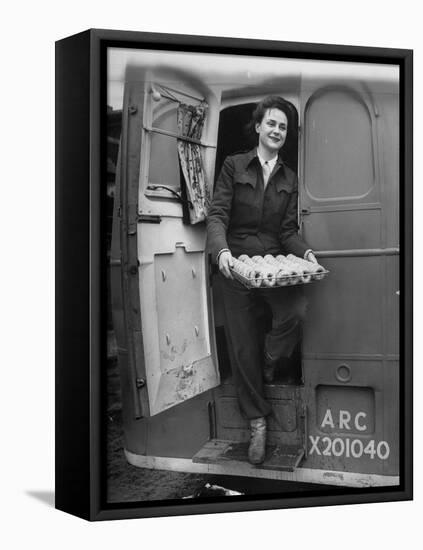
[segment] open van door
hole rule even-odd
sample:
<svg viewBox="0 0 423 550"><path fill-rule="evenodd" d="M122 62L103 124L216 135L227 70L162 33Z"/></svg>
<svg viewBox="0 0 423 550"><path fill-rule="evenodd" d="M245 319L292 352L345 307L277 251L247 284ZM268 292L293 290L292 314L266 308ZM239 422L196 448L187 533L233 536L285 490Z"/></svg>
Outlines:
<svg viewBox="0 0 423 550"><path fill-rule="evenodd" d="M213 324L205 249L206 232L205 223L187 223L186 214L190 207L189 195L184 194L183 178L177 144L187 141L198 145L208 186L213 180L218 111L216 97L199 82L190 80L187 75L146 70L138 67L127 67L125 82L122 127L115 200L111 265L111 280L115 330L124 385L130 388L135 419L155 415L217 386L219 382ZM201 103L209 107L201 137L196 139L184 138L178 128L178 108L182 103L196 107Z"/></svg>

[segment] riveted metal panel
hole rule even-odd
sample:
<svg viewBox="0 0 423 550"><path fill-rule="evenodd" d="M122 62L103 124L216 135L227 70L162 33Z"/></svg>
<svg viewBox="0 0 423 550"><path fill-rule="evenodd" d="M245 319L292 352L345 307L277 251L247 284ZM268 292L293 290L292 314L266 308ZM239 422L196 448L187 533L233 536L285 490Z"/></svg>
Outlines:
<svg viewBox="0 0 423 550"><path fill-rule="evenodd" d="M151 137L147 127L151 124L152 110L155 104L151 99L152 86L149 72L140 67L129 67L127 71L124 97L122 137L117 179L117 193L114 217L113 290L115 298L118 345L123 351L119 356L122 370L125 418L152 416L206 391L220 383L215 357L214 331L209 330L212 325L205 244L205 224L192 225L183 224L181 202L165 193L149 196L148 177L151 158ZM205 163L210 170L210 152L207 152ZM183 89L186 75L182 75L180 84ZM172 137L176 152L176 134Z"/></svg>

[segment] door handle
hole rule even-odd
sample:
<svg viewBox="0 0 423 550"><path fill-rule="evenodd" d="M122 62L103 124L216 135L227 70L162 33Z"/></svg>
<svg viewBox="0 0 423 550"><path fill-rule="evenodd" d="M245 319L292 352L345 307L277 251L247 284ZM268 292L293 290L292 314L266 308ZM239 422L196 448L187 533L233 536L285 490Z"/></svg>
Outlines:
<svg viewBox="0 0 423 550"><path fill-rule="evenodd" d="M302 235L304 223L304 217L310 214L311 213L311 209L308 207L304 207L302 208L301 209L301 215L299 216L300 220L300 231Z"/></svg>

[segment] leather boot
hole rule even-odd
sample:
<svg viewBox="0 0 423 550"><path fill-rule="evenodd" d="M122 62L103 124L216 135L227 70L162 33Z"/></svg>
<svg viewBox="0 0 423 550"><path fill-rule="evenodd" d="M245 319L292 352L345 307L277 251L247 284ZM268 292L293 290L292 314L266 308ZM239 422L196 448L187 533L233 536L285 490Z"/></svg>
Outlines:
<svg viewBox="0 0 423 550"><path fill-rule="evenodd" d="M251 434L249 447L248 452L248 459L251 464L261 464L264 460L265 456L266 436L266 417L261 417L256 419L250 420L250 428Z"/></svg>

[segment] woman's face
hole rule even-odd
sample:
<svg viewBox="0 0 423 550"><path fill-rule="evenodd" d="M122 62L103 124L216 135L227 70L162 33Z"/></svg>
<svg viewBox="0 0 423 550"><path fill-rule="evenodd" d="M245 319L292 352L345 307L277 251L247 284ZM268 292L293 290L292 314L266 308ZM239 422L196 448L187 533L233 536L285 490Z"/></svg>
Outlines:
<svg viewBox="0 0 423 550"><path fill-rule="evenodd" d="M285 113L276 108L266 110L261 123L255 125L255 129L259 136L259 145L270 153L277 153L285 143L287 134L288 122Z"/></svg>

